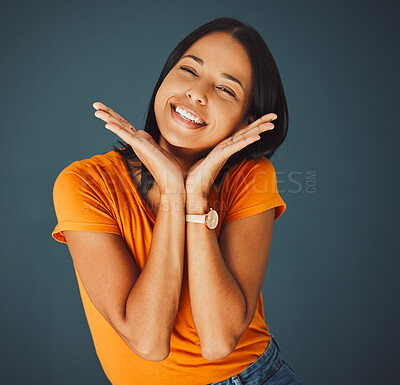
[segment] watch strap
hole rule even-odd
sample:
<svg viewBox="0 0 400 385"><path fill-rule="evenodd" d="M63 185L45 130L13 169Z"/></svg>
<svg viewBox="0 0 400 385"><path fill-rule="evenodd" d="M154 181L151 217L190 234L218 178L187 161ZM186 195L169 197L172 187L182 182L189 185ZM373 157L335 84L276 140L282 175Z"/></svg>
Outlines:
<svg viewBox="0 0 400 385"><path fill-rule="evenodd" d="M210 208L209 212L205 214L186 214L186 222L191 222L204 224L207 228L211 229L215 229L217 226L219 219L218 213L214 210Z"/></svg>
<svg viewBox="0 0 400 385"><path fill-rule="evenodd" d="M202 223L203 225L205 222L205 220L206 214L186 214L186 222Z"/></svg>

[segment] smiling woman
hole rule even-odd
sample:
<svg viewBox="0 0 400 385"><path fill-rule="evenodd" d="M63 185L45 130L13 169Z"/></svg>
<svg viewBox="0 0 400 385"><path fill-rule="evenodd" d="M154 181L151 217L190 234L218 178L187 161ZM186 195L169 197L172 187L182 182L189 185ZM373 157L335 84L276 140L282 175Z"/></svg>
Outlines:
<svg viewBox="0 0 400 385"><path fill-rule="evenodd" d="M197 159L197 153L211 150L217 144L228 136L233 134L248 124L247 110L252 88L252 75L251 64L246 49L231 35L224 32L215 32L206 35L195 42L169 72L163 81L156 94L154 108L156 118L160 132L160 146L168 150L174 150L168 146L183 148L192 153L188 163L186 157L180 161L186 171L185 165L193 164ZM184 116L206 123L201 125L188 120L177 112L170 106L179 106Z"/></svg>
<svg viewBox="0 0 400 385"><path fill-rule="evenodd" d="M143 384L260 384L300 384L295 372L284 360L276 341L266 326L261 292L272 237L273 223L287 208L278 191L275 169L269 159L286 137L288 122L287 106L277 66L263 39L255 29L235 19L219 18L199 27L181 41L168 58L153 92L144 129L137 130L114 110L99 102L94 103L95 115L125 143L109 152L72 163L61 172L55 181L53 195L58 222L52 233L54 239L67 244L72 258L82 300L98 357L107 376L114 385Z"/></svg>

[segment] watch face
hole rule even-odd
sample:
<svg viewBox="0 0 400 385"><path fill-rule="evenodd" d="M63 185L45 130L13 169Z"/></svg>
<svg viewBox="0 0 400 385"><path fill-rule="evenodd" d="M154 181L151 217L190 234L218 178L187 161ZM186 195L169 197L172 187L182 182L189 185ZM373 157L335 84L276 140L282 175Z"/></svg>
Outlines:
<svg viewBox="0 0 400 385"><path fill-rule="evenodd" d="M211 229L215 229L217 227L218 223L218 214L215 210L211 210L207 215L206 218L206 222L207 226Z"/></svg>

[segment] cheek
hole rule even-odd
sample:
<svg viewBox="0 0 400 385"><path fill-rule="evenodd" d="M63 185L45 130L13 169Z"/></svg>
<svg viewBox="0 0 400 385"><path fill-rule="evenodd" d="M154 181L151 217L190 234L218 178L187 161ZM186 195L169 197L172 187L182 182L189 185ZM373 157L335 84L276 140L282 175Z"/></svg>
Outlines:
<svg viewBox="0 0 400 385"><path fill-rule="evenodd" d="M154 104L154 112L157 120L159 114L160 106L160 97L161 99L160 89L159 89L155 97Z"/></svg>
<svg viewBox="0 0 400 385"><path fill-rule="evenodd" d="M219 123L224 129L227 133L228 136L231 131L238 130L241 125L241 120L242 116L241 111L238 111L230 105L226 106L225 104L222 108L218 109L217 112L217 118Z"/></svg>
<svg viewBox="0 0 400 385"><path fill-rule="evenodd" d="M169 73L164 79L160 87L165 93L167 91L174 92L175 88L179 87L181 85L182 81L182 79L179 79L175 74Z"/></svg>
<svg viewBox="0 0 400 385"><path fill-rule="evenodd" d="M169 85L164 81L159 88L156 94L154 102L154 110L157 118L157 115L162 113L162 111L166 104L169 96L166 91L167 91L167 87L165 86Z"/></svg>
<svg viewBox="0 0 400 385"><path fill-rule="evenodd" d="M179 87L176 81L175 82L173 78L167 76L164 80L162 84L160 86L157 92L155 100L155 107L156 105L160 109L166 106L170 98L174 96L178 91L179 93ZM155 108L156 111L156 107Z"/></svg>

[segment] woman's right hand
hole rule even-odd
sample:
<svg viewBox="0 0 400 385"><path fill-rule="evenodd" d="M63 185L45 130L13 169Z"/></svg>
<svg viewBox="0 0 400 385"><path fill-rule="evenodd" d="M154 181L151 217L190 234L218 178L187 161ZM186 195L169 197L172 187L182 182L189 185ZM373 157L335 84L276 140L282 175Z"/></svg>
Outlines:
<svg viewBox="0 0 400 385"><path fill-rule="evenodd" d="M142 162L153 176L156 182L161 195L166 194L180 194L185 192L185 188L183 170L178 161L169 153L157 144L150 134L142 130L137 131L130 123L110 108L99 102L95 102L92 106L96 109L95 116L106 122L106 128L113 132L130 145Z"/></svg>

